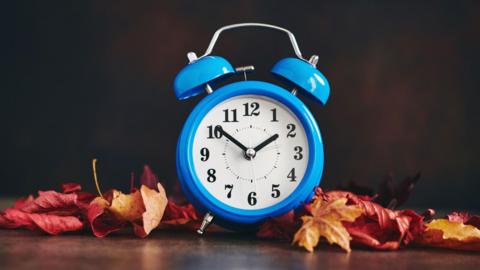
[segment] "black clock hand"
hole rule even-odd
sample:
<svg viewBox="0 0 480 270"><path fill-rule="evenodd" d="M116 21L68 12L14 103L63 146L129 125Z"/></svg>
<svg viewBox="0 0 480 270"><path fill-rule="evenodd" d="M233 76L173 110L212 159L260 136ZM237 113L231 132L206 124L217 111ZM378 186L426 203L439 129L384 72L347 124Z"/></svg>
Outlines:
<svg viewBox="0 0 480 270"><path fill-rule="evenodd" d="M239 147L244 151L248 150L247 149L247 147L245 146L229 134L225 131L223 129L221 126L216 126L215 129L228 139L233 142L233 143Z"/></svg>
<svg viewBox="0 0 480 270"><path fill-rule="evenodd" d="M258 145L253 149L256 153L257 152L272 142L276 140L279 136L278 134L274 134L274 135L270 137L266 140Z"/></svg>

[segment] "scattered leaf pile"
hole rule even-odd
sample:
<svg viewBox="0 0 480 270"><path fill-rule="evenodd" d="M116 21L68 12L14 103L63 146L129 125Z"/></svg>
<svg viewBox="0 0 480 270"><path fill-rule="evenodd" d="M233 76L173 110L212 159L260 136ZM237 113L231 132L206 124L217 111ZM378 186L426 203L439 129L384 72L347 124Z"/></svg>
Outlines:
<svg viewBox="0 0 480 270"><path fill-rule="evenodd" d="M133 229L135 235L142 238L146 237L152 230L165 224L178 224L194 226L199 219L196 211L191 204L178 205L174 202L167 199L166 192L156 176L149 167L145 165L140 181L140 188L133 188L133 179L130 193L125 194L118 190L112 189L98 196L86 192L82 192L80 184L70 183L62 184L62 193L52 190L39 192L37 198L30 196L17 200L12 207L7 209L0 213L0 228L11 229L21 228L34 231L39 231L53 235L84 230L89 228L95 236L102 237L129 226ZM96 180L95 161L93 162ZM98 181L95 182L99 191Z"/></svg>
<svg viewBox="0 0 480 270"><path fill-rule="evenodd" d="M323 236L330 244L336 244L346 251L350 253L350 243L354 246L379 250L395 250L412 245L458 249L465 250L480 251L480 217L470 215L466 213L452 213L445 219L436 219L426 222L435 213L431 208L421 215L412 210L394 210L388 209L374 202L374 197L356 195L350 192L342 191L332 191L326 192L318 189L311 203L305 206L305 213L301 218L304 224L299 224L290 214L266 221L259 229L257 236L262 238L293 239L293 244L297 244L311 252Z"/></svg>
<svg viewBox="0 0 480 270"><path fill-rule="evenodd" d="M273 217L265 221L257 230L257 237L262 238L287 240L311 252L323 239L330 244L335 244L350 253L352 247L367 248L377 250L395 250L413 245L420 246L475 251L480 251L480 217L462 212L454 212L444 218L432 219L435 211L428 209L424 214L419 214L412 210L394 210L406 201L420 174L394 185L392 176L387 177L381 184L378 195L371 190L351 182L337 190L326 192L318 188L311 202L303 207L279 217ZM53 235L89 230L98 238L125 228L131 228L135 236L142 238L147 236L155 229L165 229L180 228L194 231L198 228L200 221L199 215L190 203L178 204L168 197L158 178L147 165L140 178L140 188L135 187L135 178L132 173L130 194L113 189L104 193L100 191L94 160L93 167L98 196L82 191L80 184L70 183L63 184L61 192L51 190L39 192L37 197L30 196L17 200L12 207L0 212L0 228L9 229L24 229L42 232Z"/></svg>

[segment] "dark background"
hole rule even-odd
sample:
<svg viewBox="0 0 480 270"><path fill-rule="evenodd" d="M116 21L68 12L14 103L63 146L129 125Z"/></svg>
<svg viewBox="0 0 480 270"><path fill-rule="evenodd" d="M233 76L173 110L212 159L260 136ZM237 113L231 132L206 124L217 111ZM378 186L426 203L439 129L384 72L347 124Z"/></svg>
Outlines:
<svg viewBox="0 0 480 270"><path fill-rule="evenodd" d="M331 188L343 181L354 180L363 185L376 186L387 173L392 172L400 179L421 170L422 176L407 206L479 210L480 206L479 120L480 4L459 1L440 1L387 4L381 2L357 1L339 3L316 1L177 1L168 2L110 1L19 1L2 7L1 59L2 67L1 85L0 196L14 196L57 187L60 182L77 181L93 192L90 161L95 157L99 159L98 168L102 187L128 189L131 170L140 173L143 164L150 164L171 191L176 182L175 155L176 139L188 114L202 97L180 102L175 99L172 87L174 76L187 62L186 53L192 51L202 54L216 29L227 24L252 21L276 24L289 29L295 34L304 55L318 54L320 59L318 67L328 78L332 87L330 100L324 108L307 101L319 124L325 141L326 163L322 187ZM277 60L293 54L288 40L281 33L250 29L225 33L213 53L226 57L235 66L254 64L258 71L250 78L272 80L268 71Z"/></svg>

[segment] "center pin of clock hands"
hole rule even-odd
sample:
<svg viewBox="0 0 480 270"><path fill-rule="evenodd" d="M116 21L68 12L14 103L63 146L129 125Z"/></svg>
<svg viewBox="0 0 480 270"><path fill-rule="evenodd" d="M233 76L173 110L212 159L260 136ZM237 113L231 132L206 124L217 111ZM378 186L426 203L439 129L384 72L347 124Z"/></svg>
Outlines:
<svg viewBox="0 0 480 270"><path fill-rule="evenodd" d="M245 152L245 157L249 160L253 159L256 155L257 152L262 149L269 144L277 139L280 136L277 134L275 134L270 137L255 147L253 148L248 148Z"/></svg>

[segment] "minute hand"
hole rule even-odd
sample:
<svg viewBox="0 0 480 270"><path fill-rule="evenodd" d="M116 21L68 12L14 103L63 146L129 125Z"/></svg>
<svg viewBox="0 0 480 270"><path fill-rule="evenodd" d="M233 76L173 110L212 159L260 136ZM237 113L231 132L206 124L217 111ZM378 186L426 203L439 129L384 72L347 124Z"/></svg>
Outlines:
<svg viewBox="0 0 480 270"><path fill-rule="evenodd" d="M229 134L224 130L223 129L221 126L217 126L216 129L217 130L224 136L231 141L236 145L242 149L244 151L248 150L247 149L247 147L245 146Z"/></svg>
<svg viewBox="0 0 480 270"><path fill-rule="evenodd" d="M258 145L254 148L254 151L257 152L266 146L270 143L276 140L279 136L278 134L274 134L274 135L270 137L266 140Z"/></svg>

